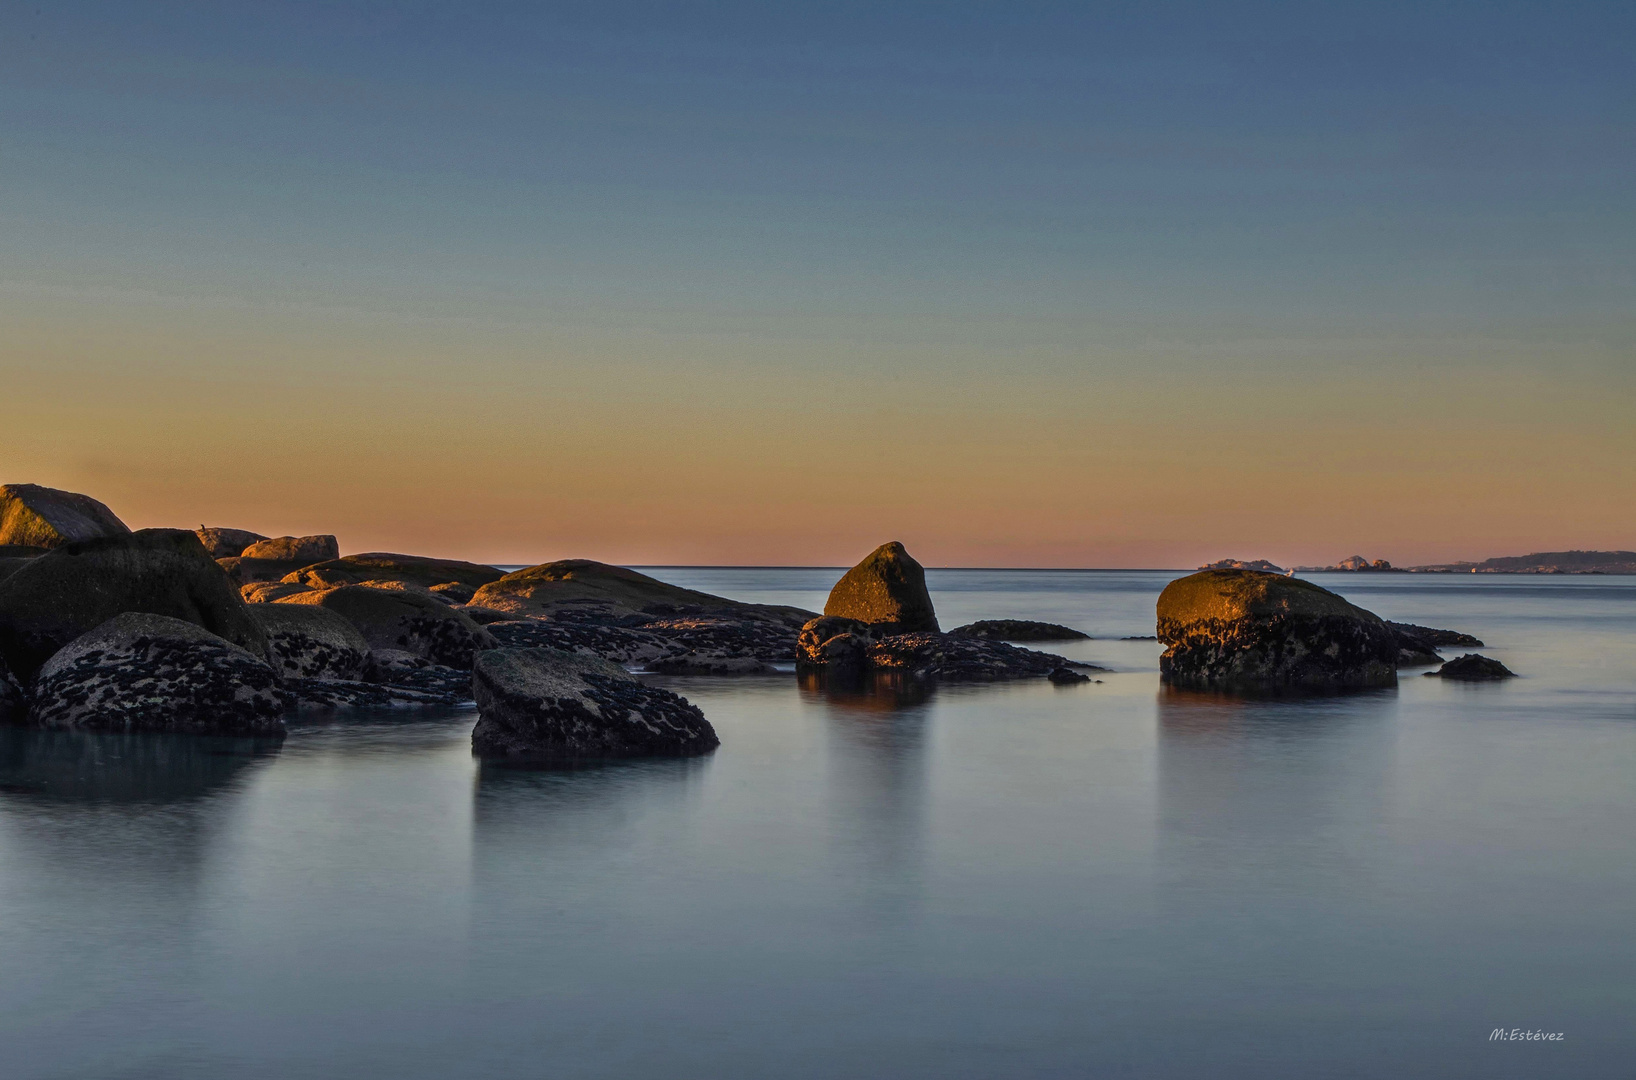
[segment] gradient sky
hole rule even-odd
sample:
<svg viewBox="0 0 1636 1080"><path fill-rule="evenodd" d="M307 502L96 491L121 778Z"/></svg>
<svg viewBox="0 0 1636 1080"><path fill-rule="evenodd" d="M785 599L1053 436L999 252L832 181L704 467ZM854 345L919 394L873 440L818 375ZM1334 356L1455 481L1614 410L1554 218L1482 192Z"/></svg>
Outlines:
<svg viewBox="0 0 1636 1080"><path fill-rule="evenodd" d="M1258 4L22 4L0 3L0 480L61 486L99 496L133 526L220 524L272 533L334 531L347 551L385 549L519 563L574 556L638 563L844 564L895 538L930 565L1185 566L1225 556L1325 563L1356 553L1401 564L1575 547L1636 548L1636 4Z"/></svg>

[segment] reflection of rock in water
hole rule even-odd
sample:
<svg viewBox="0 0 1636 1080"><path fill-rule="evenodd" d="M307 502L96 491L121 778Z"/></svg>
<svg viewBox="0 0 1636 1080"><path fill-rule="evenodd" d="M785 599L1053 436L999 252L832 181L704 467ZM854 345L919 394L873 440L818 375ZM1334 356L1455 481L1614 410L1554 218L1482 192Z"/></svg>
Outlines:
<svg viewBox="0 0 1636 1080"><path fill-rule="evenodd" d="M202 797L226 785L257 760L266 760L277 754L284 737L238 738L161 734L130 734L0 728L0 796L68 802L114 803L166 803Z"/></svg>
<svg viewBox="0 0 1636 1080"><path fill-rule="evenodd" d="M1379 816L1393 762L1395 689L1339 696L1256 698L1162 687L1158 699L1158 798L1159 856L1172 874L1218 887L1238 881L1251 891L1303 879L1321 865L1330 873L1347 868L1349 855L1337 838L1356 834Z"/></svg>
<svg viewBox="0 0 1636 1080"><path fill-rule="evenodd" d="M923 705L934 693L935 683L913 679L900 672L870 671L851 673L811 670L798 673L798 683L803 699L820 700L830 705L854 712L893 713Z"/></svg>

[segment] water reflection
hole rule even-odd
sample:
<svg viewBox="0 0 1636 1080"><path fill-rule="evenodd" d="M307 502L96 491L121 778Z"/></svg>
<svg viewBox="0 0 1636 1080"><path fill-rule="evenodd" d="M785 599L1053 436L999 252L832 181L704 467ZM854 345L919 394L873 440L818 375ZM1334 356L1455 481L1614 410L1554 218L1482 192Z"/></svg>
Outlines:
<svg viewBox="0 0 1636 1080"><path fill-rule="evenodd" d="M850 712L890 713L916 708L928 702L935 692L935 682L913 679L900 672L880 671L851 674L806 671L798 674L798 683L802 699L811 702L821 702Z"/></svg>
<svg viewBox="0 0 1636 1080"><path fill-rule="evenodd" d="M0 729L0 795L54 801L117 804L178 802L201 798L228 785L253 765L266 763L278 754L284 737L234 738L187 735L104 733L7 728Z"/></svg>

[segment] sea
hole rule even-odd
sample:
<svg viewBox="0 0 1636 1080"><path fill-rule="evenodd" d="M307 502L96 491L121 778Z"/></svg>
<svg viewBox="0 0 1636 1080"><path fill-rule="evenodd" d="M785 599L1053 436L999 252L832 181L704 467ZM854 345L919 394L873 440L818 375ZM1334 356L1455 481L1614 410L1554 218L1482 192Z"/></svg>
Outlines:
<svg viewBox="0 0 1636 1080"><path fill-rule="evenodd" d="M1612 1078L1636 1074L1636 577L1366 574L1305 575L1386 618L1475 633L1518 679L1460 685L1408 671L1394 690L1266 701L1165 690L1151 634L1166 571L930 570L928 579L943 626L1001 616L1067 623L1094 639L1041 647L1106 667L1093 681L836 692L777 675L661 680L703 709L722 739L712 756L552 771L483 768L470 754L472 707L302 719L281 743L0 730L0 1076L13 1080L293 1078L1320 1078ZM746 600L820 607L838 569L651 568L666 581Z"/></svg>

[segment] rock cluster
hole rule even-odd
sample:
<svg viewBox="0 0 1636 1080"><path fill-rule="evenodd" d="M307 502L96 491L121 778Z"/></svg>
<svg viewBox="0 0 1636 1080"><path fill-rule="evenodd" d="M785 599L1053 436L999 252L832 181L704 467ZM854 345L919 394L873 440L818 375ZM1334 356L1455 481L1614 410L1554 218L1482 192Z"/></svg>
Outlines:
<svg viewBox="0 0 1636 1080"><path fill-rule="evenodd" d="M1379 617L1314 584L1294 578L1251 571L1203 571L1170 583L1157 603L1157 638L1168 647L1161 659L1161 680L1179 686L1257 690L1332 690L1395 685L1399 653L1398 638Z"/></svg>
<svg viewBox="0 0 1636 1080"><path fill-rule="evenodd" d="M474 752L483 757L550 763L642 756L689 756L708 752L719 746L719 738L700 710L673 692L644 684L610 662L548 649L496 649L480 653L472 672L472 685L480 716L472 736Z"/></svg>

